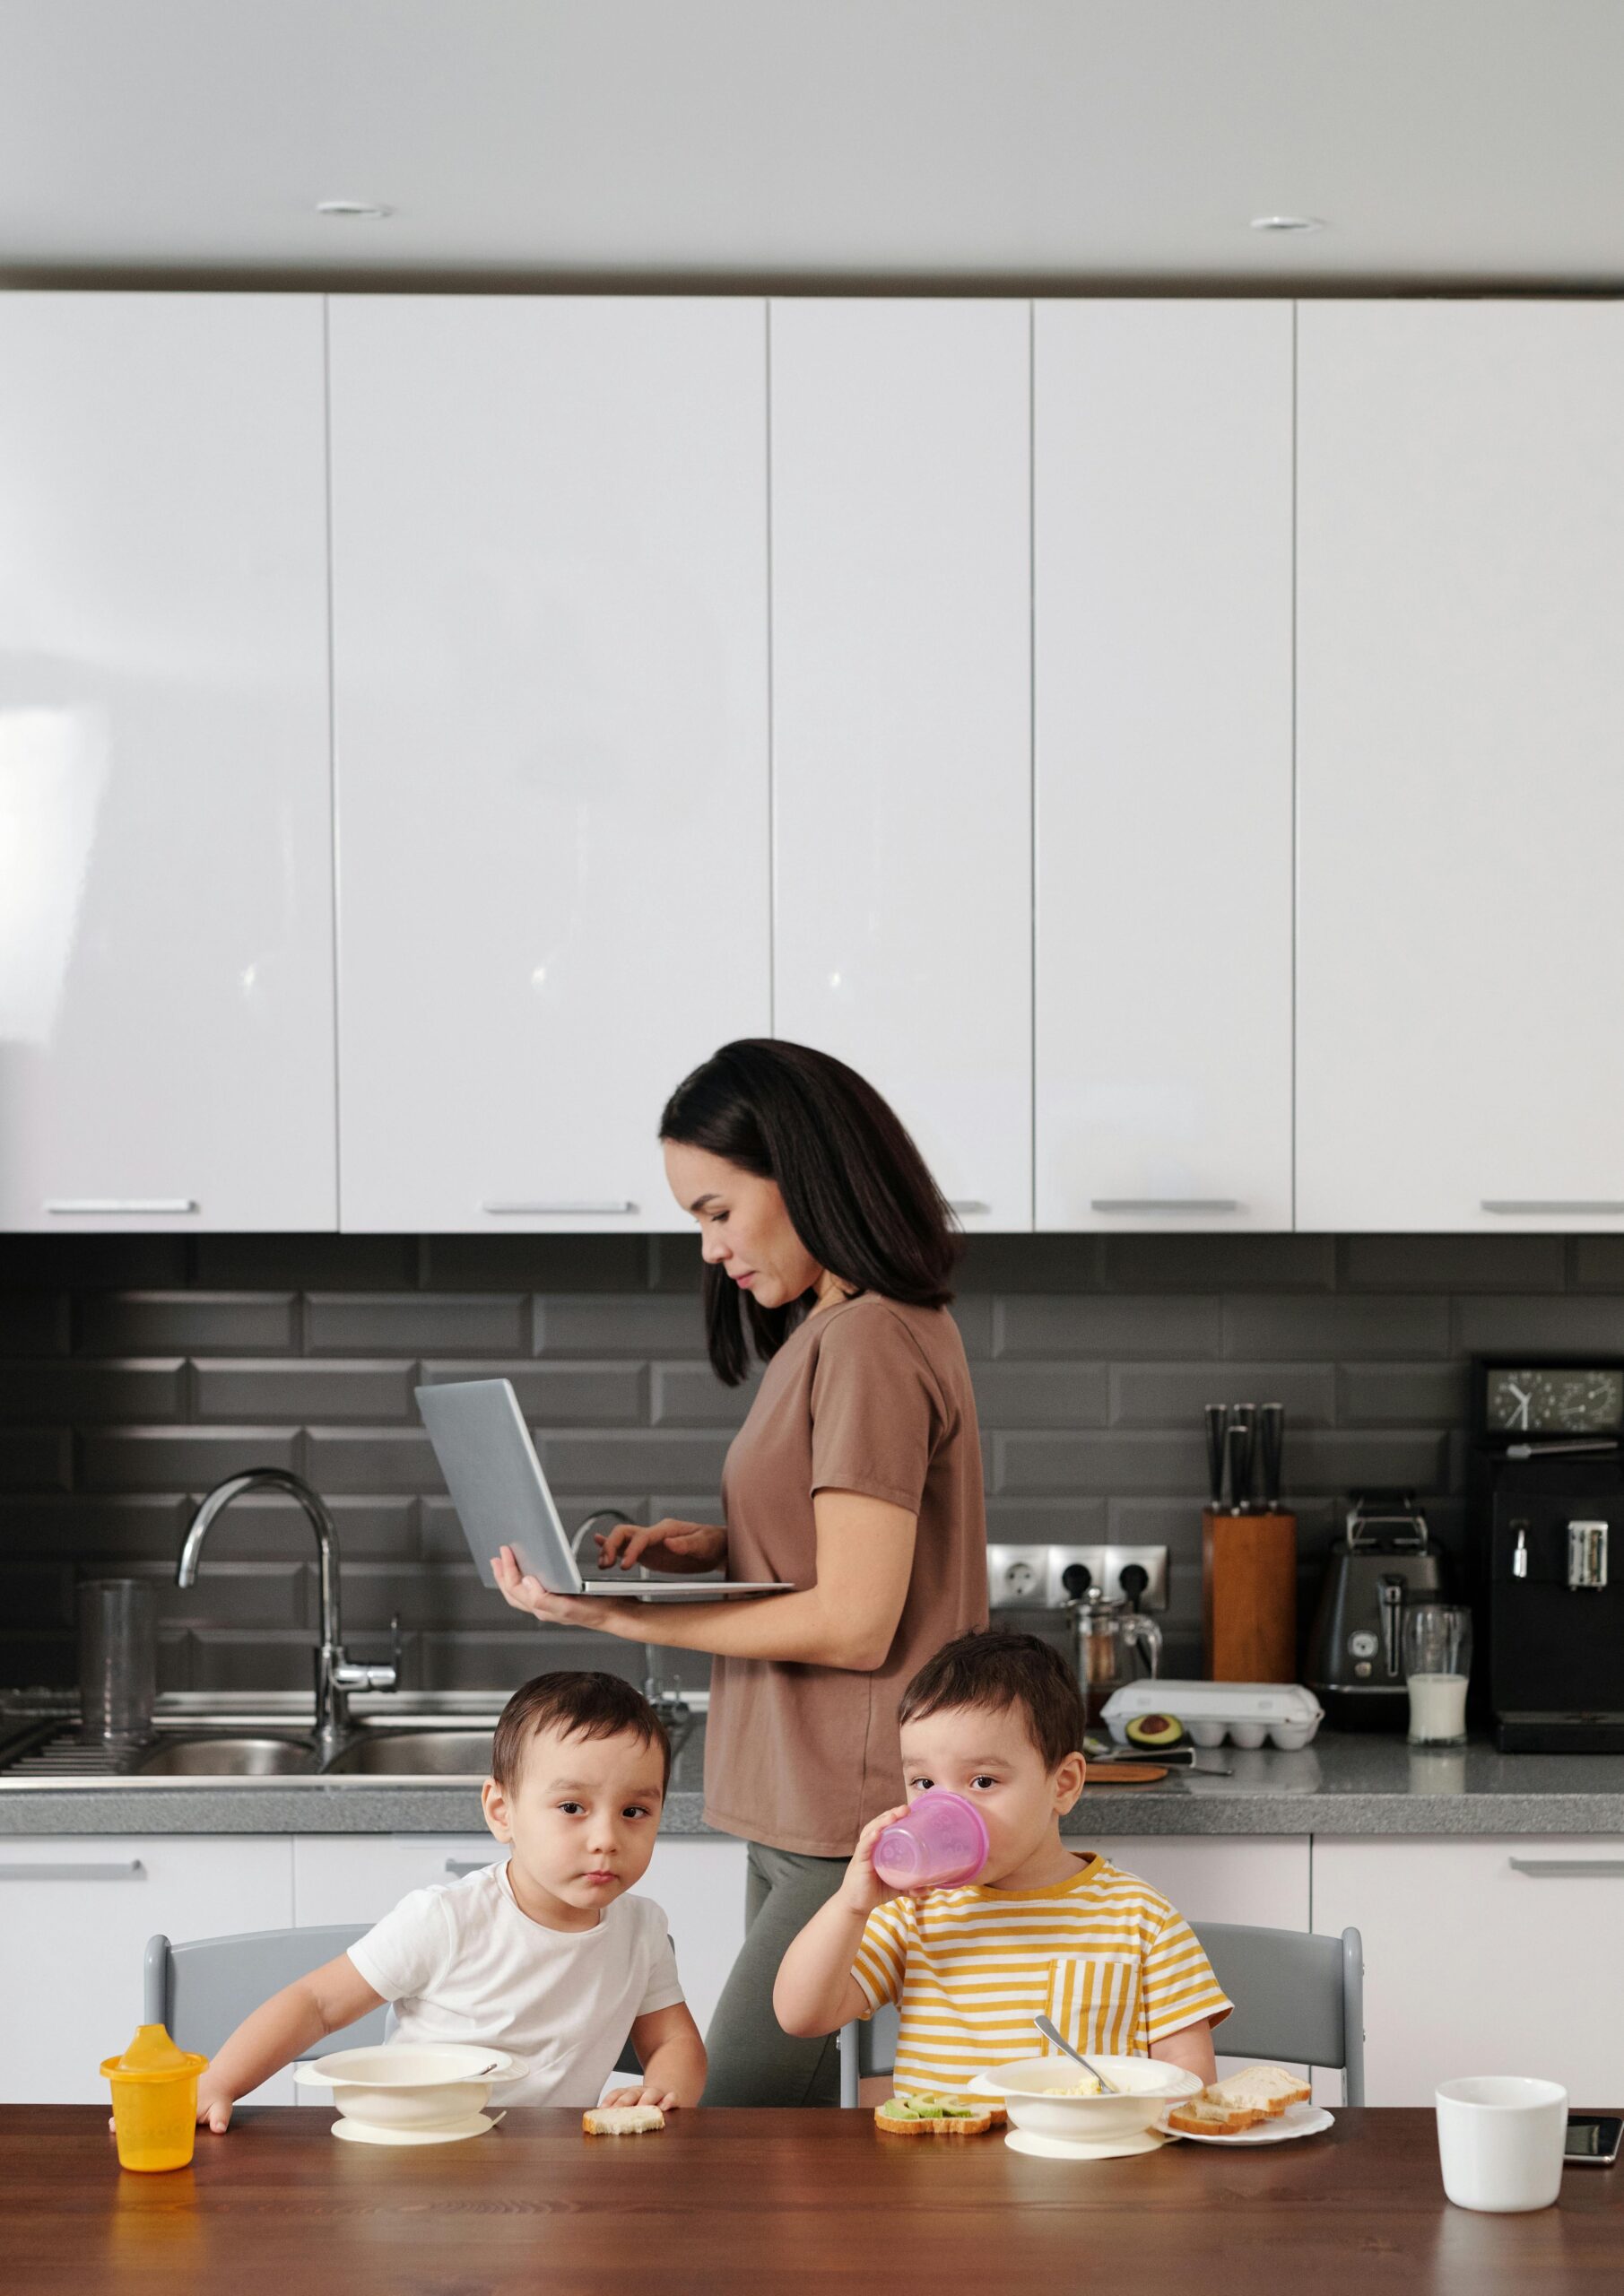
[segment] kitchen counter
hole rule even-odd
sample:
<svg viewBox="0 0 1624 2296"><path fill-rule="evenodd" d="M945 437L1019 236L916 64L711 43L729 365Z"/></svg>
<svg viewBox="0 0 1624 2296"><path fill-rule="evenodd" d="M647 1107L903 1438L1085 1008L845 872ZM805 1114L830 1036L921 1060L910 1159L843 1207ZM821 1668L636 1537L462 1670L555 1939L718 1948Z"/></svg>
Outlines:
<svg viewBox="0 0 1624 2296"><path fill-rule="evenodd" d="M1501 1755L1485 1742L1458 1751L1419 1752L1394 1736L1322 1733L1310 1748L1294 1753L1223 1747L1200 1758L1230 1773L1175 1772L1157 1786L1092 1787L1064 1830L1070 1839L1142 1835L1624 1836L1624 1755ZM477 1788L462 1780L238 1779L16 1785L0 1770L0 1836L176 1834L456 1834L482 1831ZM673 1837L702 1837L703 1724L699 1723L679 1750L662 1830Z"/></svg>

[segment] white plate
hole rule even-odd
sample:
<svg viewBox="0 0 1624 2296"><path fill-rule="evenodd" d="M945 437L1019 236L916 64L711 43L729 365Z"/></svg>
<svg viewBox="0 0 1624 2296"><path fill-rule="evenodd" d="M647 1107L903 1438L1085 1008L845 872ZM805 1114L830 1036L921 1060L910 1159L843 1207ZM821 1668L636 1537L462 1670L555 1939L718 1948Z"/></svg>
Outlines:
<svg viewBox="0 0 1624 2296"><path fill-rule="evenodd" d="M1179 2132L1150 2130L1131 2133L1111 2141L1075 2142L1053 2138L1018 2130L1010 2131L1003 2141L1010 2149L1037 2157L1059 2160L1097 2161L1157 2152L1179 2138Z"/></svg>
<svg viewBox="0 0 1624 2296"><path fill-rule="evenodd" d="M359 2121L341 2116L333 2123L332 2136L349 2142L392 2146L421 2145L459 2141L477 2136L492 2128L502 2115L490 2116L481 2112L464 2119L429 2128L399 2128Z"/></svg>
<svg viewBox="0 0 1624 2296"><path fill-rule="evenodd" d="M1165 2119L1156 2125L1167 2134L1183 2135L1187 2141L1229 2147L1250 2146L1273 2144L1321 2133L1333 2126L1333 2115L1328 2110L1307 2102L1288 2106L1279 2117L1231 2135L1204 2135L1185 2131L1166 2131Z"/></svg>

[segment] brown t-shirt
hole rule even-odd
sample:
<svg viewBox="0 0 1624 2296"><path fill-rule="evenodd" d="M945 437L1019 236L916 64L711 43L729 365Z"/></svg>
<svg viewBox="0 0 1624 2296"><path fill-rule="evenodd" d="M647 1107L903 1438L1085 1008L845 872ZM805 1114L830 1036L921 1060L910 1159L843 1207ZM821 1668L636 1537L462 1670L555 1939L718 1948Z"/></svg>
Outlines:
<svg viewBox="0 0 1624 2296"><path fill-rule="evenodd" d="M725 1657L714 1659L706 1755L706 1821L715 1828L786 1850L826 1857L849 1856L863 1823L903 1798L896 1715L903 1687L945 1641L987 1619L985 1509L977 1419L961 1337L947 1309L915 1308L867 1293L809 1316L768 1364L753 1405L727 1456L723 1482L730 1578L784 1579L803 1589L817 1578L813 1493L825 1489L866 1493L917 1516L913 1574L886 1663L873 1674L807 1664Z"/></svg>

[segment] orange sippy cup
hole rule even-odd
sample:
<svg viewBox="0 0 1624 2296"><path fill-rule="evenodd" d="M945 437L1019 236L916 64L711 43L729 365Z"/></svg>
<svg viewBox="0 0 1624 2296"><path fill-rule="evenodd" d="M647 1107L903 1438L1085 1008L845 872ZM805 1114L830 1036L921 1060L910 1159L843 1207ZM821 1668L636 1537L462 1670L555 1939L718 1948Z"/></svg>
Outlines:
<svg viewBox="0 0 1624 2296"><path fill-rule="evenodd" d="M117 2153L121 2168L143 2171L167 2170L187 2166L192 2161L195 2132L198 2076L209 2061L204 2056L180 2050L161 2024L143 2024L123 2055L102 2061L100 2071L110 2082Z"/></svg>

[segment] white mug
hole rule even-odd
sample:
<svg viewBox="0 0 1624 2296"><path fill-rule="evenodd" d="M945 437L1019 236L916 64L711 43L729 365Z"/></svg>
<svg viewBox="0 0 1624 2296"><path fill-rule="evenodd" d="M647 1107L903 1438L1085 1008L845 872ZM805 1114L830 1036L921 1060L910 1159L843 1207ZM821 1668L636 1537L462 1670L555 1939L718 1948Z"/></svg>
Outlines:
<svg viewBox="0 0 1624 2296"><path fill-rule="evenodd" d="M1446 2194L1457 2206L1489 2213L1511 2213L1541 2209L1555 2203L1560 2187L1568 2104L1566 2088L1550 2081L1511 2076L1476 2076L1446 2082L1435 2090L1440 2163Z"/></svg>

